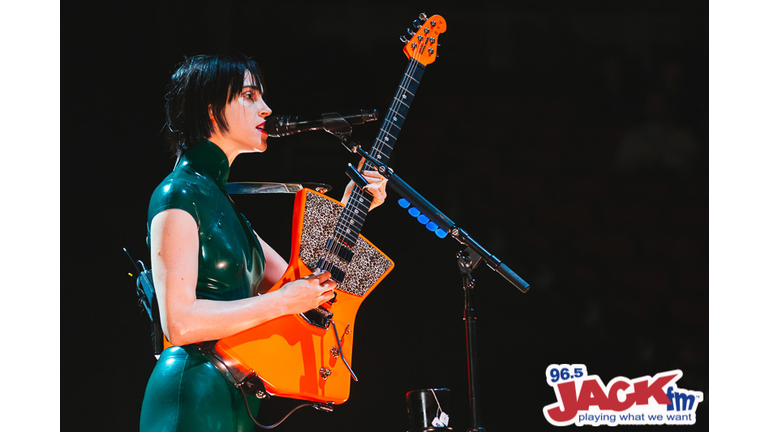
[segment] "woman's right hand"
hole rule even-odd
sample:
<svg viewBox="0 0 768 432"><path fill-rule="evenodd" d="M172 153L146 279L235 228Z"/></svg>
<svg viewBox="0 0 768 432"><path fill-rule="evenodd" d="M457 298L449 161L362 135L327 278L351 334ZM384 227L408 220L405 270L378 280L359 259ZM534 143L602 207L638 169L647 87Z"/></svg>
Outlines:
<svg viewBox="0 0 768 432"><path fill-rule="evenodd" d="M286 310L286 314L299 314L315 308L330 300L334 297L334 290L337 284L331 277L330 272L317 270L312 274L288 283L284 285L277 291L282 297Z"/></svg>

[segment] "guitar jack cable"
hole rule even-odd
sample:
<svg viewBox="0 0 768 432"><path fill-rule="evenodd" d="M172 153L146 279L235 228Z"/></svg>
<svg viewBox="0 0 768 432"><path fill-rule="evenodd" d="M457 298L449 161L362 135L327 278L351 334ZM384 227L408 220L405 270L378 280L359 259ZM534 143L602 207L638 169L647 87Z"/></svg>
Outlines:
<svg viewBox="0 0 768 432"><path fill-rule="evenodd" d="M345 358L341 347L336 325L332 318L330 321L333 327L334 333L336 338L338 350L341 358L349 371L354 381L358 383L358 379L356 375L353 371Z"/></svg>
<svg viewBox="0 0 768 432"><path fill-rule="evenodd" d="M305 407L312 407L318 410L323 411L329 412L333 411L333 407L325 404L315 403L306 403L299 405L295 407L284 416L281 420L274 424L266 426L259 423L254 417L249 406L245 391L243 389L241 385L239 388L243 397L246 407L248 413L253 422L259 427L263 429L273 429L283 423L290 416L299 409Z"/></svg>

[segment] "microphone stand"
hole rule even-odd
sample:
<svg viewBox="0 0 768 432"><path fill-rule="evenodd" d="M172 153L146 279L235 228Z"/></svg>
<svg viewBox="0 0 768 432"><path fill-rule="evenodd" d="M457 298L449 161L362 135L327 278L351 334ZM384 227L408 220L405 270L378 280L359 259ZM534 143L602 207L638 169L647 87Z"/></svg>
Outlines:
<svg viewBox="0 0 768 432"><path fill-rule="evenodd" d="M506 265L470 237L464 229L459 227L384 164L377 160L350 140L350 131L338 132L328 131L338 138L349 151L360 155L377 167L378 172L387 178L392 188L408 202L407 207L411 205L431 221L426 224L428 229L434 230L439 237L445 237L448 233L464 247L456 255L462 279L465 298L465 309L464 313L467 353L469 385L469 399L471 419L471 426L467 432L480 432L485 430L480 424L480 416L478 392L478 365L477 332L476 323L477 317L472 296L475 286L475 281L471 272L483 261L523 293L528 291L529 285ZM352 165L348 164L347 174L362 188L367 182Z"/></svg>

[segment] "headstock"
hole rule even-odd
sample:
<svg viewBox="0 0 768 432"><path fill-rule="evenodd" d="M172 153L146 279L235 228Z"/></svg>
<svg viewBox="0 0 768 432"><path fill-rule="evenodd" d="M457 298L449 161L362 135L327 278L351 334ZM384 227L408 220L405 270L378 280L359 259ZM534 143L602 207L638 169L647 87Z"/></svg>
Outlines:
<svg viewBox="0 0 768 432"><path fill-rule="evenodd" d="M428 18L423 12L419 17L421 24L418 20L414 20L413 25L414 29L408 28L408 34L412 37L408 41L406 36L401 36L401 41L406 43L403 50L408 57L417 61L425 66L434 62L437 56L438 38L440 34L446 31L447 27L446 23L443 17L439 15L434 15Z"/></svg>

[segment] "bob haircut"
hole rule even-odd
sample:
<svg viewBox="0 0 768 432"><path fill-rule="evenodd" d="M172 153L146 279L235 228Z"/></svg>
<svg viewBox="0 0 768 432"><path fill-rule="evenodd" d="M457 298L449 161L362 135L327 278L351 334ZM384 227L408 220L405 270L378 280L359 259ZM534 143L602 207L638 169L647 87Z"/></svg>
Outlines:
<svg viewBox="0 0 768 432"><path fill-rule="evenodd" d="M212 115L222 132L228 131L228 125L224 113L224 107L241 93L246 72L250 73L255 87L263 95L263 79L259 67L255 61L242 54L228 54L226 55L199 55L187 58L179 64L168 85L165 98L166 119L170 148L175 155L179 155L199 141L210 137L213 131L213 123L209 114L209 105Z"/></svg>

